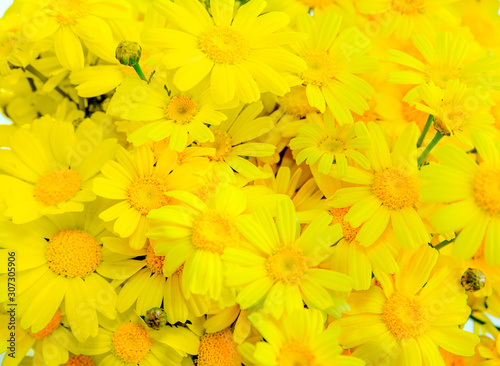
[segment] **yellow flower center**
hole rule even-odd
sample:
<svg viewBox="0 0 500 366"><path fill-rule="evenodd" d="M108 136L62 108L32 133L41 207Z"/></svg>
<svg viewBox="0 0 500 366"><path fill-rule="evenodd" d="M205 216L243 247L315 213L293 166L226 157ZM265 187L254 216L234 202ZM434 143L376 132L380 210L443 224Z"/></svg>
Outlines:
<svg viewBox="0 0 500 366"><path fill-rule="evenodd" d="M354 241L356 237L361 228L361 226L357 228L352 228L352 226L344 219L350 208L349 206L344 208L334 208L330 209L329 214L333 217L332 224L340 223L343 231L343 236L348 242Z"/></svg>
<svg viewBox="0 0 500 366"><path fill-rule="evenodd" d="M371 187L373 194L381 200L384 205L391 209L397 210L402 208L413 207L419 196L417 180L404 171L396 168L390 168L380 172L376 173L374 182Z"/></svg>
<svg viewBox="0 0 500 366"><path fill-rule="evenodd" d="M214 156L208 156L209 159L213 161L222 161L227 156L230 151L232 147L231 143L231 139L227 133L223 131L217 130L213 131L214 137L214 142L206 142L199 145L206 147L215 148L216 151Z"/></svg>
<svg viewBox="0 0 500 366"><path fill-rule="evenodd" d="M41 340L51 335L60 324L61 323L62 315L61 311L58 309L51 320L50 321L43 329L36 333L33 333L29 332L31 336L32 336L38 340Z"/></svg>
<svg viewBox="0 0 500 366"><path fill-rule="evenodd" d="M415 122L419 126L420 130L422 130L426 122L429 115L417 109L413 106L408 103L403 101L401 108L402 106L401 112L404 120L408 122Z"/></svg>
<svg viewBox="0 0 500 366"><path fill-rule="evenodd" d="M333 139L329 137L328 136L320 145L320 149L323 151L334 154L343 152L345 150L345 146L343 141L337 139Z"/></svg>
<svg viewBox="0 0 500 366"><path fill-rule="evenodd" d="M49 15L55 17L57 22L67 25L76 23L78 19L82 18L88 15L90 6L87 0L52 0L47 7L50 10Z"/></svg>
<svg viewBox="0 0 500 366"><path fill-rule="evenodd" d="M161 274L163 271L164 259L166 258L163 256L157 256L155 255L153 246L149 245L147 249L146 260L146 265L149 270L153 273L157 273Z"/></svg>
<svg viewBox="0 0 500 366"><path fill-rule="evenodd" d="M280 355L278 357L278 366L313 366L315 363L315 357L311 350L303 344L299 342L291 342L283 345L280 351Z"/></svg>
<svg viewBox="0 0 500 366"><path fill-rule="evenodd" d="M18 34L8 32L1 35L0 36L0 57L4 58L8 58L10 55L14 53L17 48L17 47L22 41Z"/></svg>
<svg viewBox="0 0 500 366"><path fill-rule="evenodd" d="M500 214L500 169L487 166L482 163L479 167L479 171L476 176L474 182L474 197L478 205L487 213L492 216Z"/></svg>
<svg viewBox="0 0 500 366"><path fill-rule="evenodd" d="M308 267L306 263L306 257L302 256L302 251L294 245L290 246L286 246L281 248L274 254L268 257L266 266L270 277L275 280L289 283L297 284L299 283Z"/></svg>
<svg viewBox="0 0 500 366"><path fill-rule="evenodd" d="M234 340L232 332L227 328L219 332L206 334L201 338L199 349L197 364L199 366L240 366L242 362L242 358L237 349L237 345Z"/></svg>
<svg viewBox="0 0 500 366"><path fill-rule="evenodd" d="M229 215L223 212L219 212L210 210L201 215L193 225L193 229L192 242L198 249L210 251L214 253L223 254L225 247L234 247L238 246L241 236L235 224L235 220Z"/></svg>
<svg viewBox="0 0 500 366"><path fill-rule="evenodd" d="M46 259L49 267L56 274L70 278L77 277L85 277L94 272L102 261L102 248L93 236L81 230L61 230L50 239L45 250Z"/></svg>
<svg viewBox="0 0 500 366"><path fill-rule="evenodd" d="M434 128L442 134L445 135L453 134L457 131L461 131L464 125L465 120L467 116L462 110L456 108L451 107L443 109L445 110L442 116L435 116L434 121Z"/></svg>
<svg viewBox="0 0 500 366"><path fill-rule="evenodd" d="M215 26L204 33L200 38L200 47L212 60L218 63L237 63L245 59L248 55L250 51L249 43L245 38L245 37L232 27L220 26Z"/></svg>
<svg viewBox="0 0 500 366"><path fill-rule="evenodd" d="M83 355L74 355L69 358L69 359L64 366L94 366L94 362L91 357Z"/></svg>
<svg viewBox="0 0 500 366"><path fill-rule="evenodd" d="M181 96L179 97L173 97L168 105L165 109L167 119L172 120L180 124L184 124L191 121L193 117L197 114L198 110L197 104L190 98L186 96Z"/></svg>
<svg viewBox="0 0 500 366"><path fill-rule="evenodd" d="M328 53L324 52L311 51L301 56L306 61L308 68L303 72L301 76L306 84L313 84L318 86L322 86L334 78L335 70L333 58Z"/></svg>
<svg viewBox="0 0 500 366"><path fill-rule="evenodd" d="M306 89L303 85L291 87L291 91L286 94L282 97L278 97L278 102L283 109L285 113L293 115L301 118L306 117L307 114L312 113L318 113L319 111L315 108L310 106L307 99Z"/></svg>
<svg viewBox="0 0 500 366"><path fill-rule="evenodd" d="M402 14L411 14L422 13L424 10L425 1L423 0L392 0L392 8L393 10Z"/></svg>
<svg viewBox="0 0 500 366"><path fill-rule="evenodd" d="M140 363L150 351L153 341L148 335L146 329L135 323L130 322L122 324L113 334L112 339L113 347L116 355L126 362Z"/></svg>
<svg viewBox="0 0 500 366"><path fill-rule="evenodd" d="M157 209L170 203L171 199L164 194L167 192L165 181L155 176L149 176L136 178L128 190L128 200L133 207L139 211L142 215L146 215L153 209Z"/></svg>
<svg viewBox="0 0 500 366"><path fill-rule="evenodd" d="M48 206L57 204L68 200L74 196L80 189L81 185L81 177L76 170L66 169L55 169L41 176L37 181L34 188L34 196L37 201Z"/></svg>
<svg viewBox="0 0 500 366"><path fill-rule="evenodd" d="M176 269L173 273L172 275L179 275L183 272L184 264L184 263Z"/></svg>
<svg viewBox="0 0 500 366"><path fill-rule="evenodd" d="M382 317L388 328L395 337L400 340L402 339L415 338L423 334L427 330L428 324L425 315L425 310L417 296L411 296L398 292L394 292L384 305Z"/></svg>

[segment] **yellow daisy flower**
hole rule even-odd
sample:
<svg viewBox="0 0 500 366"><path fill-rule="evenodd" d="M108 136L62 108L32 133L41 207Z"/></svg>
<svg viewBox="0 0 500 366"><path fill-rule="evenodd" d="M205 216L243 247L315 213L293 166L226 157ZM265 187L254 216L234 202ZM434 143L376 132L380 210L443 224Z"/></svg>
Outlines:
<svg viewBox="0 0 500 366"><path fill-rule="evenodd" d="M395 258L398 253L400 248L392 231L388 230L373 244L368 247L361 246L356 239L356 237L362 227L354 228L344 219L350 207L344 208L333 208L329 212L332 217L332 224L340 223L342 227L343 237L332 249L332 257L320 266L336 271L352 277L354 290L366 290L370 288L372 280L372 271L377 277L380 272L391 274L399 271L399 267Z"/></svg>
<svg viewBox="0 0 500 366"><path fill-rule="evenodd" d="M15 337L11 336L7 325L13 322L9 313L0 315L0 322L4 326L1 332L2 340L6 340L7 346L4 350L2 365L7 366L16 366L20 364L29 364L23 362L23 358L30 350L34 351L37 361L48 366L56 366L64 364L70 360L69 353L78 353L78 343L69 330L64 326L65 320L63 314L60 310L56 310L49 322L44 328L33 334L30 329L24 329L20 324L19 319L16 318L14 322L15 330ZM10 337L14 339L9 342ZM2 350L0 345L0 352Z"/></svg>
<svg viewBox="0 0 500 366"><path fill-rule="evenodd" d="M204 124L213 125L218 125L228 117L219 110L229 106L216 106L208 90L204 89L201 85L189 92L183 93L155 78L155 82L148 84L136 77L129 77L118 87L108 106L107 113L127 120L151 122L128 135L127 140L136 146L144 144L150 139L154 141L159 141L169 137L169 148L179 152L183 151L188 142L188 134L197 142L215 141L212 131ZM228 107L235 107L234 103Z"/></svg>
<svg viewBox="0 0 500 366"><path fill-rule="evenodd" d="M104 247L119 255L124 255L137 257L133 260L123 261L106 266L106 270L116 269L117 264L123 272L125 282L118 295L117 302L117 311L122 312L128 311L135 303L135 312L143 316L150 310L154 308L163 308L166 313L166 321L170 324L185 323L190 314L199 317L208 311L209 302L204 297L196 295L185 296L182 290L181 284L183 264L167 278L163 275L164 261L164 256L157 256L154 251L154 245L148 239L146 247L140 250L131 249L125 239L115 238L107 238L103 241ZM99 272L104 275L103 271Z"/></svg>
<svg viewBox="0 0 500 366"><path fill-rule="evenodd" d="M417 176L417 163L416 144L419 133L418 129L414 123L408 125L398 139L390 152L384 136L380 128L374 123L368 123L368 129L373 142L373 147L365 152L370 161L373 169L373 173L349 166L346 175L339 178L348 182L363 185L338 189L330 200L333 208L341 208L352 206L344 218L354 229L362 226L355 239L363 246L372 245L378 239L388 226L390 220L400 245L406 248L427 244L429 240L429 235L415 207L419 202L419 180Z"/></svg>
<svg viewBox="0 0 500 366"><path fill-rule="evenodd" d="M107 18L115 18L126 19L131 18L131 6L127 1L121 0L40 0L33 9L32 19L25 23L22 28L22 33L29 41L38 42L51 36L54 38L54 51L61 65L66 69L75 70L84 68L84 53L81 41L85 42L85 46L97 56L107 61L117 63L114 54L116 46L110 26L107 22Z"/></svg>
<svg viewBox="0 0 500 366"><path fill-rule="evenodd" d="M490 136L480 133L472 133L472 139L482 161L478 164L469 156L455 145L446 145L437 150L435 155L439 161L438 165L433 163L422 168L421 177L425 182L420 191L422 201L451 203L439 209L430 220L439 233L461 230L453 244L452 255L462 259L470 259L484 243L484 252L487 263L491 265L500 265L500 255L498 243L500 239L500 222L498 216L500 212L500 196L498 192L498 183L500 175L500 152Z"/></svg>
<svg viewBox="0 0 500 366"><path fill-rule="evenodd" d="M151 328L138 316L131 311L118 316L116 320L102 325L96 337L90 338L79 346L82 354L99 356L102 360L99 365L114 365L127 366L134 364L141 366L180 366L183 356L198 354L199 338L186 327L173 327L167 326L157 330Z"/></svg>
<svg viewBox="0 0 500 366"><path fill-rule="evenodd" d="M218 189L213 197L209 197L206 203L193 194L181 191L169 192L165 194L180 201L185 205L174 205L160 208L151 212L148 217L153 220L157 220L148 233L148 237L162 240L155 245L155 253L165 257L164 275L170 276L184 263L182 285L184 292L202 295L208 295L211 299L218 300L223 290L223 261L221 256L229 247L239 247L243 239L236 225L236 219L246 210L246 198L240 190L233 186L227 185Z"/></svg>
<svg viewBox="0 0 500 366"><path fill-rule="evenodd" d="M95 197L91 190L92 178L99 173L100 168L108 160L113 158L117 147L116 139L103 139L103 132L95 123L88 119L84 120L75 131L72 124L55 120L48 115L34 121L29 128L18 128L10 137L10 150L0 150L0 170L12 177L7 185L2 184L2 190L8 190L6 215L12 218L14 223L25 223L36 219L44 215L80 211L84 210L84 202L93 201Z"/></svg>
<svg viewBox="0 0 500 366"><path fill-rule="evenodd" d="M418 87L419 94L425 104L421 103L416 103L415 108L434 116L434 128L443 135L456 135L464 142L471 146L469 138L471 132L479 130L493 132L496 130L491 126L495 121L493 115L489 113L489 109L493 103L490 99L478 98L476 89L470 88L456 80L450 79L446 84L444 90L431 82Z"/></svg>
<svg viewBox="0 0 500 366"><path fill-rule="evenodd" d="M479 337L460 328L467 320L471 311L466 302L466 296L456 277L450 275L449 268L443 267L432 276L429 276L438 258L438 251L427 246L417 249L404 250L398 261L401 270L392 277L378 278L382 284L382 288L373 285L369 290L354 292L348 299L351 310L341 319L332 323L342 327L340 342L345 348L355 348L353 356L360 357L369 364L422 365L443 365L442 357L438 350L438 346L450 352L463 356L472 356Z"/></svg>
<svg viewBox="0 0 500 366"><path fill-rule="evenodd" d="M342 355L343 350L338 341L340 332L340 327L330 325L325 330L325 319L319 310L304 308L294 310L291 314L286 314L279 320L260 312L249 315L249 319L262 335L265 340L254 344L246 343L239 347L240 352L250 361L250 365L260 366L283 365L298 365L325 366L329 365L348 366L362 366L366 364L359 358Z"/></svg>
<svg viewBox="0 0 500 366"><path fill-rule="evenodd" d="M298 75L302 84L306 85L306 93L309 104L324 113L327 106L331 111L339 124L353 123L352 111L360 115L369 108L366 99L370 98L375 92L372 86L358 75L366 72L373 71L376 67L376 59L365 54L371 44L368 37L355 27L351 27L339 33L342 18L332 11L319 18L305 14L298 17L297 30L309 34L309 38L295 45L290 45L294 50L307 64L308 68ZM319 38L316 34L322 34Z"/></svg>
<svg viewBox="0 0 500 366"><path fill-rule="evenodd" d="M304 302L310 307L318 308L333 316L339 316L347 305L342 298L338 297L338 293L347 293L352 289L351 279L346 275L330 270L317 268L317 266L331 255L330 247L340 239L342 234L339 225L330 226L331 217L325 213L317 218L300 234L294 207L292 201L288 198L278 202L276 223L266 209L259 211L250 216L245 216L239 219L237 223L239 229L251 245L228 248L222 256L223 261L234 264L226 269L226 285L240 289L236 299L242 309L249 309L262 304L263 310L278 318L284 313L303 307Z"/></svg>
<svg viewBox="0 0 500 366"><path fill-rule="evenodd" d="M154 5L156 10L166 17L167 21L179 28L175 29L149 29L144 31L142 38L144 42L165 50L162 62L169 69L176 69L173 82L182 91L189 90L206 78L210 78L210 91L215 101L220 104L228 102L236 98L245 103L256 102L260 97L260 93L268 91L281 96L290 90L288 82L282 73L302 72L306 67L305 62L295 55L281 47L303 37L299 33L282 30L289 23L289 17L286 13L276 12L262 13L266 5L265 0L253 0L243 5L235 12L235 0L211 0L209 9L204 8L199 1L191 0L175 3L168 0L155 0Z"/></svg>
<svg viewBox="0 0 500 366"><path fill-rule="evenodd" d="M297 164L302 164L305 160L308 165L313 165L318 163L318 171L323 174L329 174L333 165L337 165L337 171L339 176L345 175L348 163L347 158L351 158L355 162L365 169L370 169L370 162L364 155L355 149L366 149L371 147L372 141L366 137L367 133L364 122L359 122L354 125L349 124L345 125L340 125L335 123L332 113L328 110L321 119L320 115L314 114L307 116L308 123L304 124L298 131L297 137L291 140L289 146L294 152L298 151L296 158ZM363 136L358 136L359 132L355 131L365 131Z"/></svg>
<svg viewBox="0 0 500 366"><path fill-rule="evenodd" d="M464 83L469 87L479 87L478 92L480 96L487 94L488 89L495 87L498 82L498 76L494 75L499 66L499 60L486 52L478 53L474 51L473 43L459 34L453 34L449 32L439 32L436 37L431 38L423 36L412 36L412 42L420 54L417 58L399 50L389 50L387 59L403 66L404 70L390 72L388 81L397 84L420 85L430 81L444 89L448 80L458 80ZM417 89L413 88L406 95L405 100L411 102L419 101Z"/></svg>
<svg viewBox="0 0 500 366"><path fill-rule="evenodd" d="M74 336L81 341L97 334L98 322L98 313L109 318L115 318L116 293L110 285L98 272L100 265L109 259L101 244L104 236L113 236L104 226L97 216L102 204L89 204L84 212L45 217L28 224L16 225L9 222L0 222L4 239L2 252L14 251L25 261L20 261L17 267L17 277L20 285L16 291L18 304L17 313L21 317L20 325L26 329L30 327L32 332L37 332L48 324L63 301L67 320Z"/></svg>
<svg viewBox="0 0 500 366"><path fill-rule="evenodd" d="M266 143L248 142L264 134L272 129L274 124L271 118L267 116L258 117L263 109L263 103L260 101L248 105L244 109L242 104L237 108L226 111L227 119L217 126L211 126L210 129L215 138L213 142L208 142L199 144L201 147L210 148L216 151L207 156L211 161L213 171L216 175L223 174L229 177L234 176L234 171L251 180L267 176L252 163L243 157L262 157L271 156L274 152L275 146Z"/></svg>
<svg viewBox="0 0 500 366"><path fill-rule="evenodd" d="M140 249L145 245L148 222L146 215L152 210L172 203L172 198L165 195L170 190L180 189L189 191L197 188L199 184L188 165L177 167L177 153L169 151L162 155L155 164L153 154L149 148L145 145L134 149L133 154L131 154L121 147L117 150L116 161L108 161L101 170L104 177L95 177L93 189L97 195L107 198L120 201L99 214L100 218L106 222L114 220L113 230L120 236L124 238L130 237L129 245L134 249Z"/></svg>
<svg viewBox="0 0 500 366"><path fill-rule="evenodd" d="M406 40L414 34L427 34L432 32L436 27L434 23L438 20L457 27L458 19L454 16L449 4L456 2L458 0L419 0L415 1L399 0L382 0L378 1L364 0L356 0L356 4L358 9L361 14L373 15L380 18L380 24L385 28L384 33L388 35L394 33L397 39Z"/></svg>

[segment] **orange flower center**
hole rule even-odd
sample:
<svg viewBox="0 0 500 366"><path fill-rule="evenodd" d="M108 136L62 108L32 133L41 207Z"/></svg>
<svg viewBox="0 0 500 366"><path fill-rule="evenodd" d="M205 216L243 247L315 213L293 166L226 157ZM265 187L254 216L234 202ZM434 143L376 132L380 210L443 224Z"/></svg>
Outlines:
<svg viewBox="0 0 500 366"><path fill-rule="evenodd" d="M55 17L57 22L67 25L76 23L78 19L82 18L88 15L90 6L88 0L52 0L47 7L50 10L49 15Z"/></svg>
<svg viewBox="0 0 500 366"><path fill-rule="evenodd" d="M481 164L479 167L479 171L476 176L474 182L474 197L477 204L488 214L494 216L500 214L500 169Z"/></svg>
<svg viewBox="0 0 500 366"><path fill-rule="evenodd" d="M213 161L222 161L227 156L230 151L232 147L231 143L231 139L227 133L223 131L217 130L213 131L214 137L214 142L206 142L199 145L206 147L215 148L215 155L209 156L207 157Z"/></svg>
<svg viewBox="0 0 500 366"><path fill-rule="evenodd" d="M393 10L402 14L413 14L422 13L424 10L425 1L423 0L392 0L391 6L392 5Z"/></svg>
<svg viewBox="0 0 500 366"><path fill-rule="evenodd" d="M170 203L171 199L164 194L167 190L165 181L155 176L149 176L136 178L128 190L128 200L133 207L139 211L142 215L146 215L153 209L157 209Z"/></svg>
<svg viewBox="0 0 500 366"><path fill-rule="evenodd" d="M193 229L192 242L198 249L210 251L214 253L223 254L225 247L234 247L238 246L241 236L235 224L234 218L223 212L219 212L211 210L202 214L193 225Z"/></svg>
<svg viewBox="0 0 500 366"><path fill-rule="evenodd" d="M371 187L373 194L381 200L384 205L391 209L397 210L403 208L414 206L419 197L419 194L417 180L406 172L400 169L394 168L390 168L380 172L376 173L374 182Z"/></svg>
<svg viewBox="0 0 500 366"><path fill-rule="evenodd" d="M94 362L91 357L83 355L74 355L69 358L69 359L64 366L94 366Z"/></svg>
<svg viewBox="0 0 500 366"><path fill-rule="evenodd" d="M173 97L165 109L165 114L167 119L172 120L180 124L184 124L191 121L193 117L197 114L198 110L197 104L190 98L186 96L181 96L179 97Z"/></svg>
<svg viewBox="0 0 500 366"><path fill-rule="evenodd" d="M279 249L272 255L268 257L266 266L268 271L268 275L274 280L289 283L298 284L299 283L308 267L306 263L306 257L302 256L301 250L294 245L286 246Z"/></svg>
<svg viewBox="0 0 500 366"><path fill-rule="evenodd" d="M198 366L240 366L242 362L242 358L237 349L237 345L234 341L232 332L227 328L219 332L206 334L201 338L198 357Z"/></svg>
<svg viewBox="0 0 500 366"><path fill-rule="evenodd" d="M146 330L138 324L130 322L122 324L114 333L112 337L112 344L117 356L126 362L138 363L144 359L144 358L150 351L153 341L148 335Z"/></svg>
<svg viewBox="0 0 500 366"><path fill-rule="evenodd" d="M283 345L280 351L278 358L278 366L313 366L315 363L315 357L311 350L303 344L299 342L291 342Z"/></svg>
<svg viewBox="0 0 500 366"><path fill-rule="evenodd" d="M31 336L32 336L38 340L41 340L51 335L60 324L61 323L62 315L61 311L58 309L51 320L50 321L43 329L36 333L33 333L29 332Z"/></svg>
<svg viewBox="0 0 500 366"><path fill-rule="evenodd" d="M149 270L153 273L159 273L159 274L163 273L163 268L165 256L159 256L155 255L153 246L149 245L147 249L146 260L146 265Z"/></svg>
<svg viewBox="0 0 500 366"><path fill-rule="evenodd" d="M334 208L330 209L329 214L333 217L332 224L340 223L343 231L343 236L348 242L354 241L356 237L361 228L361 226L357 228L352 228L352 226L344 219L351 206L343 208Z"/></svg>
<svg viewBox="0 0 500 366"><path fill-rule="evenodd" d="M428 324L425 317L425 311L418 297L396 292L394 292L384 305L383 310L382 318L393 335L398 339L402 339L415 338L423 334L427 330Z"/></svg>
<svg viewBox="0 0 500 366"><path fill-rule="evenodd" d="M230 64L237 63L245 59L248 55L250 51L250 47L248 42L245 37L232 27L222 26L216 26L206 31L200 38L200 47L212 60L218 63L228 63Z"/></svg>
<svg viewBox="0 0 500 366"><path fill-rule="evenodd" d="M319 111L315 108L310 106L307 99L306 92L306 88L302 85L291 87L291 91L286 94L282 97L278 98L278 102L285 112L285 113L293 115L301 118L306 117L307 114L312 113L316 113Z"/></svg>
<svg viewBox="0 0 500 366"><path fill-rule="evenodd" d="M94 272L102 261L102 248L93 236L83 231L77 230L61 230L50 239L45 250L46 259L49 267L56 274L70 278L77 277L85 277Z"/></svg>
<svg viewBox="0 0 500 366"><path fill-rule="evenodd" d="M80 189L81 185L81 177L76 170L66 169L55 169L41 176L37 181L34 188L34 196L37 201L48 206L57 204L68 200L74 196Z"/></svg>

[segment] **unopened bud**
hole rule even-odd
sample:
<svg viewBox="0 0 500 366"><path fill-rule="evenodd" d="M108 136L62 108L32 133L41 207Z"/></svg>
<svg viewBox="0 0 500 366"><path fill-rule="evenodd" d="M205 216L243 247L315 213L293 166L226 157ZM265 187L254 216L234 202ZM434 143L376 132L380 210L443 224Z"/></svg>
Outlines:
<svg viewBox="0 0 500 366"><path fill-rule="evenodd" d="M136 42L130 41L122 41L116 49L115 56L118 61L123 65L130 66L134 66L138 64L141 57L142 49L140 45Z"/></svg>

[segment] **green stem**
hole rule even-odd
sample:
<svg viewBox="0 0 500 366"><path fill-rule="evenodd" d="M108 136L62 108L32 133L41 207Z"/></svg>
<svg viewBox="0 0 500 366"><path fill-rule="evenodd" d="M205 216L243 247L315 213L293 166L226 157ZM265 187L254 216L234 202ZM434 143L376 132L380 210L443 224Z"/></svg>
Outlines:
<svg viewBox="0 0 500 366"><path fill-rule="evenodd" d="M433 121L433 115L429 115L428 119L420 136L417 142L417 147L419 147L421 146L428 131Z"/></svg>
<svg viewBox="0 0 500 366"><path fill-rule="evenodd" d="M45 76L31 65L27 65L25 69L42 81L44 83L48 81L48 78ZM66 94L63 90L56 86L55 89L58 92L64 97L70 99L68 100L72 100L67 93Z"/></svg>
<svg viewBox="0 0 500 366"><path fill-rule="evenodd" d="M453 243L456 239L459 233L457 234L456 234L455 238L454 238L450 240L446 240L441 242L434 247L438 251L443 248L449 244Z"/></svg>
<svg viewBox="0 0 500 366"><path fill-rule="evenodd" d="M139 64L138 63L132 67L134 68L134 69L140 78L145 81L149 83L149 81L144 74Z"/></svg>
<svg viewBox="0 0 500 366"><path fill-rule="evenodd" d="M79 109L83 111L85 111L85 101L83 97L79 96Z"/></svg>
<svg viewBox="0 0 500 366"><path fill-rule="evenodd" d="M432 149L433 149L442 138L444 135L443 136L440 132L436 131L436 134L432 140L419 157L418 160L418 165L421 166L423 162Z"/></svg>

